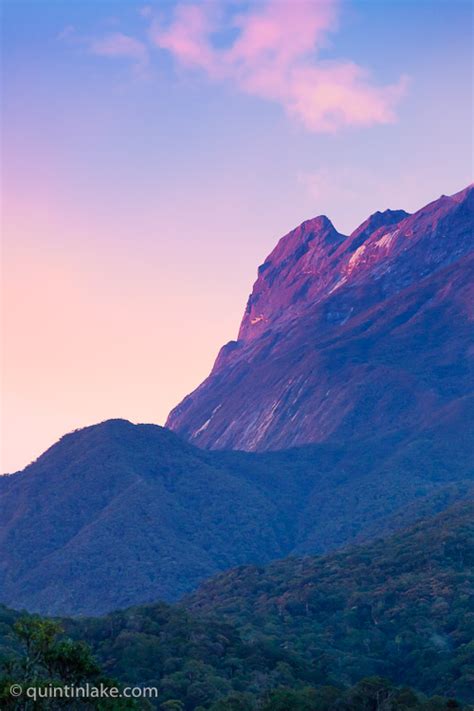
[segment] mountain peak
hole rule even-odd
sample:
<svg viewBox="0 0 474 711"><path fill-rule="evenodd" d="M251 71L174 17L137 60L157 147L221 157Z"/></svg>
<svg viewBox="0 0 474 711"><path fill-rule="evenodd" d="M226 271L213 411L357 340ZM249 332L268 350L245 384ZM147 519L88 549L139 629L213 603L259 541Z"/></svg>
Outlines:
<svg viewBox="0 0 474 711"><path fill-rule="evenodd" d="M338 233L330 219L325 215L320 215L304 221L297 227L282 237L275 248L266 260L275 262L290 254L293 249L298 250L302 244L314 243L313 248L317 244L324 244L339 243L347 237Z"/></svg>
<svg viewBox="0 0 474 711"><path fill-rule="evenodd" d="M282 238L261 267L246 308L237 340L222 349L210 377L169 414L167 425L199 446L212 448L271 449L336 439L364 438L374 422L380 429L397 427L431 417L466 388L471 338L468 304L472 303L472 185L453 196L439 198L411 215L400 209L375 212L347 238L338 233L325 215L308 220Z"/></svg>
<svg viewBox="0 0 474 711"><path fill-rule="evenodd" d="M333 236L338 234L330 219L326 215L322 214L313 218L309 218L301 223L300 228L302 228L303 234L311 235L311 233L320 233L329 236Z"/></svg>
<svg viewBox="0 0 474 711"><path fill-rule="evenodd" d="M350 243L348 249L351 252L358 248L373 232L381 227L391 226L400 222L411 214L403 210L395 210L387 209L383 211L377 211L372 214L351 233L350 238Z"/></svg>
<svg viewBox="0 0 474 711"><path fill-rule="evenodd" d="M313 291L325 282L330 271L331 260L337 249L347 238L338 232L327 216L321 215L305 221L284 236L280 240L263 264L259 267L258 276L249 299L239 333L239 340L250 340L281 318L287 319L297 313L311 295L307 292L311 284Z"/></svg>

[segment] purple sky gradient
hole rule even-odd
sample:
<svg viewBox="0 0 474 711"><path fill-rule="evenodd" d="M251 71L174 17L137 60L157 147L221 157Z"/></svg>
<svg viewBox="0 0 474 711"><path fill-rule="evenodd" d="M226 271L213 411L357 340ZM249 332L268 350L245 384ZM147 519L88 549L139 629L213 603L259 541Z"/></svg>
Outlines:
<svg viewBox="0 0 474 711"><path fill-rule="evenodd" d="M170 409L207 375L219 347L234 336L258 267L279 237L305 219L324 212L343 233L353 230L369 213L390 207L413 211L441 194L456 192L472 180L472 23L470 3L453 0L368 2L227 2L175 4L110 0L102 2L14 1L4 2L3 241L3 325L2 472L21 468L69 430L110 417L162 423Z"/></svg>

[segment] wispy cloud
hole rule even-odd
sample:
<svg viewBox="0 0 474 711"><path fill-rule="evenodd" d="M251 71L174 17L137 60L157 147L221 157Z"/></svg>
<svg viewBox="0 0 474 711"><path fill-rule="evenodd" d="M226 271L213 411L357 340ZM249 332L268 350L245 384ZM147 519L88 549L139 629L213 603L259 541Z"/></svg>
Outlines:
<svg viewBox="0 0 474 711"><path fill-rule="evenodd" d="M74 36L75 34L75 28L73 25L69 24L64 27L57 35L57 39L63 41L67 40Z"/></svg>
<svg viewBox="0 0 474 711"><path fill-rule="evenodd" d="M116 57L129 59L135 62L139 65L144 66L148 63L148 51L146 45L139 40L132 37L121 32L112 32L98 39L92 40L89 45L89 50L94 54L109 57Z"/></svg>
<svg viewBox="0 0 474 711"><path fill-rule="evenodd" d="M255 3L230 15L224 3L210 2L179 4L175 9L170 23L156 18L151 23L150 36L154 46L171 54L178 63L188 68L201 70L212 80L230 83L243 92L279 103L289 115L300 121L311 131L333 131L346 126L364 126L392 122L395 118L395 107L405 89L406 81L403 77L393 85L381 86L374 82L368 70L347 59L326 61L319 57L330 33L336 31L339 7L337 0L267 0L262 3ZM233 31L233 41L223 47L216 44L215 37L229 30Z"/></svg>
<svg viewBox="0 0 474 711"><path fill-rule="evenodd" d="M247 5L237 2L203 0L199 2L177 3L167 21L149 5L140 8L139 14L149 27L147 42L122 32L112 32L88 42L88 51L101 56L129 59L140 72L150 64L150 46L170 54L179 65L187 69L200 71L211 81L231 84L241 92L274 102L282 106L288 115L313 132L333 132L348 126L368 126L393 122L396 118L396 107L406 88L407 80L404 76L393 84L381 85L374 80L369 69L349 59L324 59L322 53L329 43L329 37L337 31L340 8L339 0L259 0Z"/></svg>

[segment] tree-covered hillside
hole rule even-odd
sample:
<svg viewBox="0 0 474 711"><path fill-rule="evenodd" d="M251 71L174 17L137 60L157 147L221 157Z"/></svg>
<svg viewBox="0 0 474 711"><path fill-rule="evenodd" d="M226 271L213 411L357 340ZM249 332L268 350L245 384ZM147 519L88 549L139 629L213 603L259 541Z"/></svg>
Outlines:
<svg viewBox="0 0 474 711"><path fill-rule="evenodd" d="M134 425L123 420L112 420L67 435L22 472L0 478L0 601L8 606L51 615L94 615L158 600L174 601L220 571L244 564L260 565L291 555L320 554L402 528L410 522L437 513L473 491L474 427L474 399L465 397L461 407L448 408L441 419L414 432L397 431L382 435L375 433L371 441L313 445L286 451L259 453L229 452L206 452L190 445L168 430L152 425Z"/></svg>
<svg viewBox="0 0 474 711"><path fill-rule="evenodd" d="M61 620L66 634L75 641L86 640L106 677L128 684L159 687L158 708L169 711L205 709L215 711L389 711L415 709L427 711L456 708L453 698L474 702L473 520L474 504L465 502L390 538L325 556L283 560L262 568L243 566L212 579L179 605L160 603L115 612L103 617ZM0 650L3 656L19 653L12 628L20 614L2 608L0 618Z"/></svg>
<svg viewBox="0 0 474 711"><path fill-rule="evenodd" d="M474 701L474 505L469 501L419 524L406 532L362 546L326 556L278 561L264 568L242 567L223 574L205 584L185 602L192 612L219 613L239 626L245 639L277 642L290 653L323 666L329 677L348 684L366 675L382 674L400 683L407 683L427 692L450 693Z"/></svg>

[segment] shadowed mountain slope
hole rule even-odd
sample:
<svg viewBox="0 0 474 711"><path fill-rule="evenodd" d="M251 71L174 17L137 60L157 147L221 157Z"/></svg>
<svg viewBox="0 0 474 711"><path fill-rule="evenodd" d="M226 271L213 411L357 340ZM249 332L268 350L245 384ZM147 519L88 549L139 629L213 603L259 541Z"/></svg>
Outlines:
<svg viewBox="0 0 474 711"><path fill-rule="evenodd" d="M444 411L437 421L414 436L409 429L351 445L314 445L287 451L263 453L209 452L195 448L164 428L112 420L67 435L24 471L0 478L0 601L13 607L53 614L95 614L137 603L159 599L174 600L216 572L245 563L259 564L294 553L317 553L392 531L422 516L429 515L468 495L472 488L473 429L473 401L466 397Z"/></svg>

